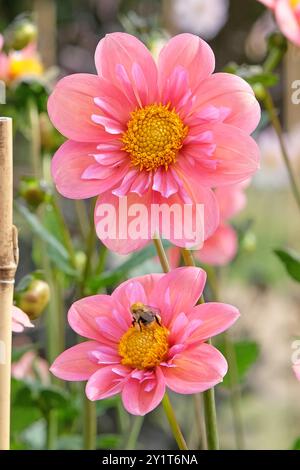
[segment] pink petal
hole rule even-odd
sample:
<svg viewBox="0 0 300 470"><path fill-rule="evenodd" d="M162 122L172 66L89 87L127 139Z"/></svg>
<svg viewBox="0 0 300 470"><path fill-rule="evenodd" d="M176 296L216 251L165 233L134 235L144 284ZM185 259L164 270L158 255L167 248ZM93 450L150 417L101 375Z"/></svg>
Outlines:
<svg viewBox="0 0 300 470"><path fill-rule="evenodd" d="M267 7L271 9L273 9L275 7L277 0L258 0L259 2L263 4Z"/></svg>
<svg viewBox="0 0 300 470"><path fill-rule="evenodd" d="M94 102L94 98L100 95L102 82L96 75L88 74L74 74L63 78L57 84L48 101L48 111L50 119L56 128L64 135L70 139L81 142L97 142L110 137L103 128L92 121L91 116L99 111L99 109Z"/></svg>
<svg viewBox="0 0 300 470"><path fill-rule="evenodd" d="M98 236L107 248L120 254L127 254L133 251L139 250L147 244L151 238L150 212L149 207L152 200L152 195L150 190L141 197L134 193L130 193L125 197L117 197L109 191L100 196L97 201L95 209L95 223L96 231Z"/></svg>
<svg viewBox="0 0 300 470"><path fill-rule="evenodd" d="M161 210L159 217L153 218L156 223L156 227L155 232L160 234L162 238L170 240L174 245L186 248L190 248L194 249L202 246L203 241L213 234L219 223L219 210L215 196L212 190L201 186L195 176L195 172L182 170L179 164L176 168L176 172L183 185L184 190L172 195L168 198L163 198L158 192L155 202L160 205Z"/></svg>
<svg viewBox="0 0 300 470"><path fill-rule="evenodd" d="M227 304L212 302L202 304L198 305L193 308L188 317L189 321L196 320L201 320L202 324L196 328L192 334L188 338L188 343L199 343L200 341L204 341L211 337L215 336L226 330L236 322L240 315L238 309L231 305Z"/></svg>
<svg viewBox="0 0 300 470"><path fill-rule="evenodd" d="M207 343L202 343L201 345L193 346L177 354L171 362L171 366L161 367L167 387L175 392L183 394L190 394L202 392L214 386L222 380L227 371L227 364L225 359L217 349Z"/></svg>
<svg viewBox="0 0 300 470"><path fill-rule="evenodd" d="M244 130L245 132L250 133L257 127L260 119L260 107L249 84L236 75L224 73L217 73L212 75L206 80L201 83L195 100L194 109L197 112L208 105L212 105L216 107L224 107L231 110L230 114L226 117L225 122Z"/></svg>
<svg viewBox="0 0 300 470"><path fill-rule="evenodd" d="M171 269L175 269L180 266L181 252L180 248L174 246L174 247L169 248L168 253L169 262Z"/></svg>
<svg viewBox="0 0 300 470"><path fill-rule="evenodd" d="M197 181L201 183L205 186L213 187L239 183L247 179L255 173L259 167L260 152L255 140L242 130L227 124L221 123L213 126L214 141L216 145L216 149L213 156L217 163L216 169L201 165L201 160L195 162L194 166L184 159L184 148L182 152L182 156L178 162L178 166L186 175L191 180L197 176Z"/></svg>
<svg viewBox="0 0 300 470"><path fill-rule="evenodd" d="M96 372L99 368L95 360L91 360L91 353L99 348L99 344L95 341L87 341L78 344L65 351L60 355L56 359L49 370L57 377L64 380L73 381L79 381L88 380L90 376Z"/></svg>
<svg viewBox="0 0 300 470"><path fill-rule="evenodd" d="M121 306L122 306L125 312L129 312L132 304L139 301L144 303L150 306L156 306L157 296L157 288L160 282L164 276L164 274L151 274L133 278L124 282L117 287L112 294L112 298Z"/></svg>
<svg viewBox="0 0 300 470"><path fill-rule="evenodd" d="M173 270L163 276L160 280L156 288L156 292L157 298L156 305L160 308L163 321L166 326L168 326L169 322L181 312L188 314L200 298L204 288L206 280L206 273L202 269L194 267L181 267Z"/></svg>
<svg viewBox="0 0 300 470"><path fill-rule="evenodd" d="M195 258L199 260L202 263L217 266L221 266L225 265L229 263L233 260L237 253L238 249L238 239L236 231L228 224L221 223L219 226L211 237L210 237L204 242L203 246L200 250L195 252Z"/></svg>
<svg viewBox="0 0 300 470"><path fill-rule="evenodd" d="M35 326L30 322L30 321L28 316L19 308L13 305L12 310L12 331L18 333L23 332L25 327L26 328L31 328Z"/></svg>
<svg viewBox="0 0 300 470"><path fill-rule="evenodd" d="M71 327L75 332L84 337L96 340L105 344L108 342L106 337L101 330L101 328L97 322L98 318L110 318L115 307L114 303L110 296L106 295L95 295L78 300L72 305L68 313L68 320ZM116 331L118 327L116 323Z"/></svg>
<svg viewBox="0 0 300 470"><path fill-rule="evenodd" d="M98 74L103 77L116 86L122 88L117 75L117 67L121 65L128 78L133 91L143 106L156 101L157 93L157 71L155 63L150 53L143 43L133 36L123 33L117 33L107 34L99 43L96 49L95 56L95 62Z"/></svg>
<svg viewBox="0 0 300 470"><path fill-rule="evenodd" d="M159 367L154 370L150 377L141 381L132 377L125 383L122 393L122 399L124 407L130 414L142 416L150 412L158 406L164 396L165 390L165 384L164 377Z"/></svg>
<svg viewBox="0 0 300 470"><path fill-rule="evenodd" d="M215 61L213 52L208 44L195 35L186 33L184 34L180 34L172 38L164 47L160 53L158 65L159 73L159 86L163 97L163 90L169 78L172 74L175 68L179 66L187 70L189 81L189 86L194 93L200 82L207 78L213 72L215 65Z"/></svg>
<svg viewBox="0 0 300 470"><path fill-rule="evenodd" d="M126 367L121 365L115 366L106 366L101 368L97 371L90 377L88 382L86 386L86 394L88 398L92 401L98 400L110 397L120 393L123 387L126 380L126 375L129 375L130 369Z"/></svg>
<svg viewBox="0 0 300 470"><path fill-rule="evenodd" d="M89 143L82 143L71 141L67 141L61 146L55 154L52 160L52 175L55 184L58 190L63 196L74 199L82 199L92 197L98 195L112 187L118 183L123 178L127 171L127 164L122 162L118 167L114 167L111 173L107 173L107 167L98 166L98 173L92 179L84 177L88 169L95 165L95 160L94 156L98 151L95 144ZM122 151L119 156L122 157ZM102 179L98 179L101 175Z"/></svg>

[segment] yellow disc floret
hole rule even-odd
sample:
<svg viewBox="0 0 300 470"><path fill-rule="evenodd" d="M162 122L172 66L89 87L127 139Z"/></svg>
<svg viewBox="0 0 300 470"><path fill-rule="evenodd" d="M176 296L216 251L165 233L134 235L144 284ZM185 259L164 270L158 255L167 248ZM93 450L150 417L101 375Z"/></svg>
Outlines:
<svg viewBox="0 0 300 470"><path fill-rule="evenodd" d="M122 337L119 344L119 353L122 358L121 363L130 367L140 369L150 369L155 367L166 358L168 351L168 336L169 332L166 327L159 325L156 321L148 325L132 326Z"/></svg>
<svg viewBox="0 0 300 470"><path fill-rule="evenodd" d="M168 105L156 104L152 104L136 110L131 113L131 118L127 125L127 131L123 134L122 141L124 145L123 149L128 152L133 166L138 166L140 170L152 171L157 169L162 166L166 169L176 161L176 157L178 152L183 145L183 141L187 134L188 129L174 109L170 110Z"/></svg>
<svg viewBox="0 0 300 470"><path fill-rule="evenodd" d="M12 57L10 62L9 71L9 77L12 79L17 79L27 75L41 76L43 72L43 66L40 60L36 57L22 57L17 55Z"/></svg>

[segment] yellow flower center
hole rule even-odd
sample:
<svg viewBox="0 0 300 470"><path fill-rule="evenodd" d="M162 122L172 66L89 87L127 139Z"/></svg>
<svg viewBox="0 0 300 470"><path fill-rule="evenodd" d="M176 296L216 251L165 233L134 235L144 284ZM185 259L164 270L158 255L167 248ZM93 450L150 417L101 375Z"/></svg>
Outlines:
<svg viewBox="0 0 300 470"><path fill-rule="evenodd" d="M143 108L138 109L131 113L131 118L127 125L127 131L123 133L122 141L124 145L123 149L127 151L133 165L139 167L140 170L152 171L157 169L162 166L167 170L169 166L176 161L176 157L179 150L182 146L188 130L175 110L170 110L168 105L156 104L152 104Z"/></svg>
<svg viewBox="0 0 300 470"><path fill-rule="evenodd" d="M166 358L168 351L168 337L169 331L165 327L160 325L154 320L151 324L145 325L136 325L129 328L129 329L122 337L119 344L119 353L122 358L121 363L130 367L140 369L149 369L153 368L162 362Z"/></svg>

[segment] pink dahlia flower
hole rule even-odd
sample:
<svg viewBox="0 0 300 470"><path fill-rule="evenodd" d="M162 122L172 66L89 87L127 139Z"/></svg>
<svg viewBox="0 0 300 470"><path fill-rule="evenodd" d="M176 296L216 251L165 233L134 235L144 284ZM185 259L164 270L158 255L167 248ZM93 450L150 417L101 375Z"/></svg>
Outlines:
<svg viewBox="0 0 300 470"><path fill-rule="evenodd" d="M182 34L174 37L161 50L157 65L145 46L133 36L123 33L112 33L99 42L94 56L98 75L78 74L68 76L59 81L48 101L49 115L56 128L69 139L62 145L53 158L52 173L58 191L67 198L80 199L100 195L96 204L95 217L96 230L101 238L98 227L100 222L99 210L105 203L115 208L115 220L119 221L119 198L126 195L129 208L138 203L149 209L154 205L191 204L194 210L191 218L196 218L197 204L204 204L204 238L209 237L219 224L218 204L211 188L241 182L254 173L258 169L259 152L256 143L249 135L256 127L260 118L260 109L250 86L239 77L224 73L213 73L215 65L214 55L209 45L198 37L190 34ZM144 246L153 235L149 229L145 237L136 240L129 236L101 239L109 248L120 253L127 253ZM180 239L172 234L168 238L178 246L192 246L193 240ZM164 222L158 222L155 231L164 236ZM151 210L147 210L146 222L150 227Z"/></svg>
<svg viewBox="0 0 300 470"><path fill-rule="evenodd" d="M12 331L18 333L23 332L25 328L35 327L34 326L30 321L27 315L19 308L15 306L13 306L12 311Z"/></svg>
<svg viewBox="0 0 300 470"><path fill-rule="evenodd" d="M298 46L300 46L300 0L258 0L273 11L277 22L280 29L285 36L292 42Z"/></svg>
<svg viewBox="0 0 300 470"><path fill-rule="evenodd" d="M128 412L137 415L143 415L154 409L160 403L167 388L182 394L191 394L204 391L219 383L227 372L227 362L218 350L205 342L209 337L219 334L233 324L240 314L234 306L218 303L211 303L196 305L205 285L206 275L202 269L189 267L177 269L167 274L157 274L147 275L129 280L120 285L111 295L98 295L82 299L74 303L69 312L68 319L71 326L77 333L90 339L63 352L55 361L50 370L59 378L72 381L87 381L86 394L90 400L99 400L121 393L124 406ZM136 312L135 318L142 321L133 321L132 312Z"/></svg>
<svg viewBox="0 0 300 470"><path fill-rule="evenodd" d="M246 196L244 190L249 181L235 185L216 188L215 194L220 208L220 224L212 236L207 239L200 250L194 252L195 258L201 263L217 266L221 266L230 263L237 254L238 246L238 242L237 233L228 221L245 207L246 203ZM176 247L169 248L169 255L171 267L176 268L180 262L180 249Z"/></svg>

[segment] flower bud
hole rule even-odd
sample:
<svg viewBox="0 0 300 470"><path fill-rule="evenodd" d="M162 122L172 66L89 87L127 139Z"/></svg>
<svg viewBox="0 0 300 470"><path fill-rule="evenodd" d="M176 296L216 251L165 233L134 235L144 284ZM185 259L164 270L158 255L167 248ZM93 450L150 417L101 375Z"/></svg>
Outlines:
<svg viewBox="0 0 300 470"><path fill-rule="evenodd" d="M63 142L63 138L53 126L49 118L47 113L41 113L39 118L40 120L40 127L41 143L44 150L50 152L56 151L56 150Z"/></svg>
<svg viewBox="0 0 300 470"><path fill-rule="evenodd" d="M266 91L265 86L260 83L254 83L252 87L256 98L258 99L256 100L262 101L265 99L266 95Z"/></svg>
<svg viewBox="0 0 300 470"><path fill-rule="evenodd" d="M27 18L23 18L13 22L8 30L7 35L7 42L10 47L15 50L20 50L24 48L37 40L37 28L35 24L31 20Z"/></svg>
<svg viewBox="0 0 300 470"><path fill-rule="evenodd" d="M23 177L20 183L19 190L19 194L26 202L30 206L35 209L42 203L47 201L49 197L49 191L45 183L40 181L35 178L29 177Z"/></svg>
<svg viewBox="0 0 300 470"><path fill-rule="evenodd" d="M77 251L75 255L75 259L76 267L80 273L82 273L84 268L85 268L86 262L86 254L82 251Z"/></svg>
<svg viewBox="0 0 300 470"><path fill-rule="evenodd" d="M48 284L44 281L40 279L34 278L29 284L26 289L19 294L17 301L18 306L26 313L31 320L37 319L43 312L49 302L50 296L50 289Z"/></svg>
<svg viewBox="0 0 300 470"><path fill-rule="evenodd" d="M251 231L248 231L244 236L241 243L242 249L246 252L251 253L255 252L256 248L256 238L255 234Z"/></svg>

